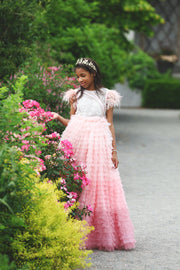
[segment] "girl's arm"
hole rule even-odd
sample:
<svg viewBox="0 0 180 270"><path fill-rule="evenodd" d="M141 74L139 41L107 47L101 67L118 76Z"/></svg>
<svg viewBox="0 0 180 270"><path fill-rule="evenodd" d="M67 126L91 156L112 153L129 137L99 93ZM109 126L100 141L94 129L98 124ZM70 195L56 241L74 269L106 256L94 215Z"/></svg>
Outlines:
<svg viewBox="0 0 180 270"><path fill-rule="evenodd" d="M115 133L113 121L113 108L111 108L107 110L106 115L107 120L110 124L110 126L109 126L112 136L112 161L113 163L115 168L119 167L118 166L118 162L119 164L117 154L116 144Z"/></svg>
<svg viewBox="0 0 180 270"><path fill-rule="evenodd" d="M64 126L67 126L69 121L69 119L67 119L58 114L59 113L52 112L53 115L52 120L57 120L61 122Z"/></svg>
<svg viewBox="0 0 180 270"><path fill-rule="evenodd" d="M67 119L58 114L54 112L52 112L53 116L52 120L56 119L57 120L61 122L64 126L67 126L69 122L70 119ZM73 104L72 102L70 109L70 116L75 114L76 110L73 105Z"/></svg>
<svg viewBox="0 0 180 270"><path fill-rule="evenodd" d="M75 114L76 110L73 105L77 100L75 91L72 96L71 94L70 98L69 96L70 111L70 117ZM70 119L67 119L58 114L54 112L52 112L53 116L52 120L56 119L57 120L61 122L64 126L67 126L69 122Z"/></svg>

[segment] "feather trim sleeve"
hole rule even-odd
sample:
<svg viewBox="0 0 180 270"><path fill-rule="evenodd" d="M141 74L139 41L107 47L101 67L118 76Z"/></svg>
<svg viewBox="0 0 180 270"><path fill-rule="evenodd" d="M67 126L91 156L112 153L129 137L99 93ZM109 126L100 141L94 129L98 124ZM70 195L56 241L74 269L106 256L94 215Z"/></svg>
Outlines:
<svg viewBox="0 0 180 270"><path fill-rule="evenodd" d="M106 96L106 109L108 110L110 108L114 107L118 107L120 106L120 102L122 98L122 96L115 90L108 90Z"/></svg>
<svg viewBox="0 0 180 270"><path fill-rule="evenodd" d="M75 97L76 95L76 90L74 89L69 89L69 90L65 92L63 97L63 101L65 101L69 103L71 98Z"/></svg>
<svg viewBox="0 0 180 270"><path fill-rule="evenodd" d="M70 90L66 91L63 97L63 101L65 101L69 103L70 105L70 99L72 98L76 98L76 95L77 89L68 89ZM74 101L73 106L76 110L77 105L77 101Z"/></svg>

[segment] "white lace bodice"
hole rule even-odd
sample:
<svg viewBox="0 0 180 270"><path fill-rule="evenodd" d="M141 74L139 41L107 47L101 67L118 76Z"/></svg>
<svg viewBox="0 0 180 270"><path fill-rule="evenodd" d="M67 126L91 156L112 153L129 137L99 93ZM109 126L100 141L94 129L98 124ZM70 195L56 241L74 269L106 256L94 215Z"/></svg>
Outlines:
<svg viewBox="0 0 180 270"><path fill-rule="evenodd" d="M85 90L83 94L82 98L78 99L77 102L77 108L76 113L77 115L86 116L103 116L105 115L105 111L104 107L105 103L103 101L105 100L104 95L104 93L98 95L96 92L97 91L91 91Z"/></svg>
<svg viewBox="0 0 180 270"><path fill-rule="evenodd" d="M101 92L99 93L100 92L97 93L94 89L93 91L89 90L84 90L83 96L82 97L78 99L78 89L71 89L66 92L63 99L69 102L69 100L72 96L76 95L77 99L77 101L73 103L76 110L76 115L85 116L89 117L90 116L95 116L104 117L106 113L106 110L110 108L111 107L118 106L120 103L121 95L120 97L119 93L114 90L110 90L106 88L101 88Z"/></svg>

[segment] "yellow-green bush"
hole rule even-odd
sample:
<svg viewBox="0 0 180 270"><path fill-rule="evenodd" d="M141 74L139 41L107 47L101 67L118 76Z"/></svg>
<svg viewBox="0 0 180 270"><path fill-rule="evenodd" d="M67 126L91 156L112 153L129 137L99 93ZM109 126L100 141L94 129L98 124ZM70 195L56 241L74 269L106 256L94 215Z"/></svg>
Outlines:
<svg viewBox="0 0 180 270"><path fill-rule="evenodd" d="M90 265L87 261L87 257L91 252L84 249L84 240L91 229L85 221L81 221L68 218L68 214L64 210L63 203L57 201L61 195L61 191L55 190L55 185L47 183L38 183L33 198L33 202L37 205L32 210L30 205L21 216L26 219L26 229L21 232L19 231L15 237L12 246L16 262L18 266L22 266L26 264L32 269L50 270L54 269L63 270L74 269L79 267L84 268Z"/></svg>

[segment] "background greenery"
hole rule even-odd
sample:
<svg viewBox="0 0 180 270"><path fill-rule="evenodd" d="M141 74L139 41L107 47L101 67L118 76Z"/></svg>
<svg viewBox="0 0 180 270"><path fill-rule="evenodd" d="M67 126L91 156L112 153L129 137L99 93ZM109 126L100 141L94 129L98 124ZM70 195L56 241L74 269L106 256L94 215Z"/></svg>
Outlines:
<svg viewBox="0 0 180 270"><path fill-rule="evenodd" d="M100 65L102 72L104 85L108 87L113 86L115 82L119 82L127 71L124 66L128 53L132 50L133 46L128 40L126 35L130 29L152 35L153 33L150 27L159 23L163 23L163 19L156 13L154 8L145 0L137 0L133 1L127 0L108 0L103 1L99 0L94 1L90 0L34 0L30 1L26 0L7 0L0 3L0 21L1 25L0 34L0 78L3 79L17 72L20 65L25 64L28 58L40 57L46 67L53 64L59 65L59 63L74 64L77 58L86 56L94 58Z"/></svg>
<svg viewBox="0 0 180 270"><path fill-rule="evenodd" d="M180 80L174 78L170 78L166 76L162 76L160 79L152 80L147 80L145 87L142 93L143 101L143 105L144 107L153 108L161 108L172 109L170 108L176 109L180 109Z"/></svg>

